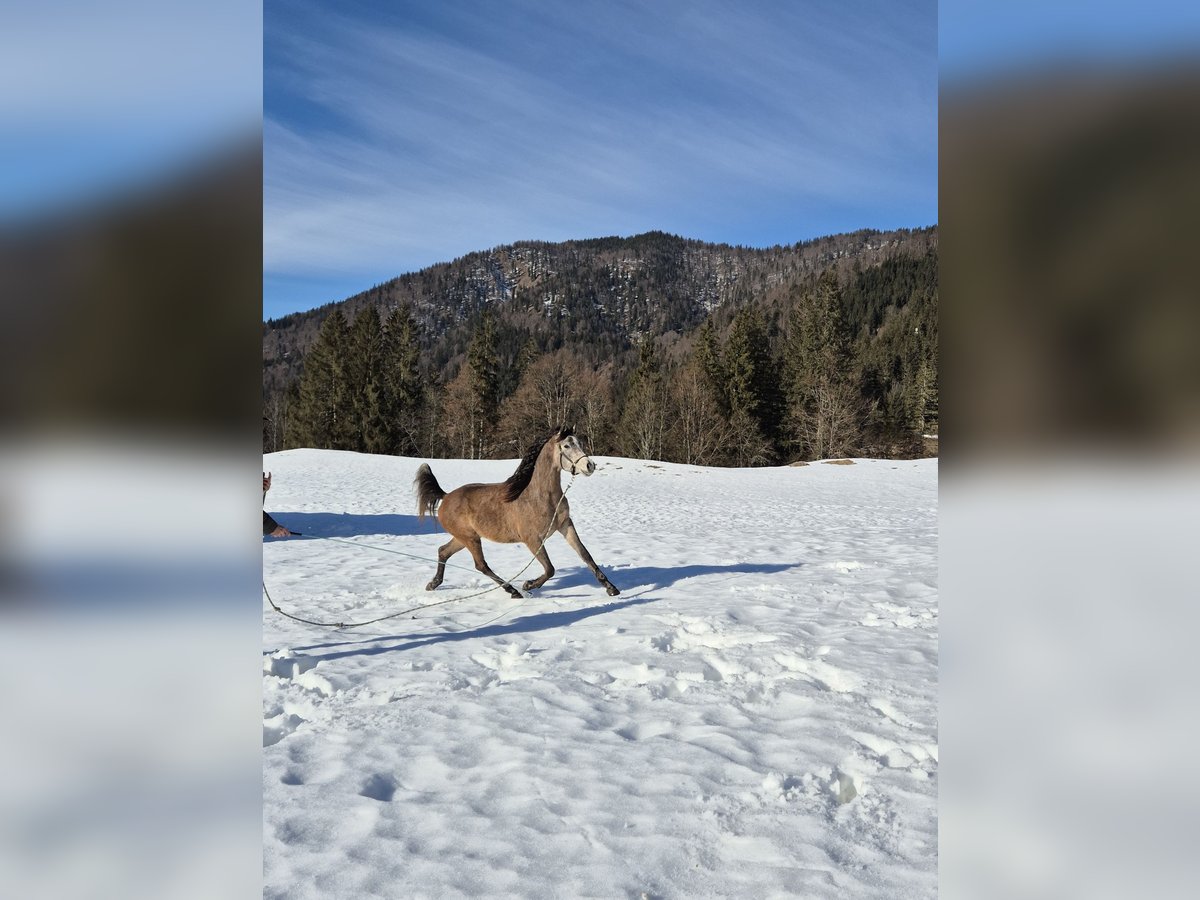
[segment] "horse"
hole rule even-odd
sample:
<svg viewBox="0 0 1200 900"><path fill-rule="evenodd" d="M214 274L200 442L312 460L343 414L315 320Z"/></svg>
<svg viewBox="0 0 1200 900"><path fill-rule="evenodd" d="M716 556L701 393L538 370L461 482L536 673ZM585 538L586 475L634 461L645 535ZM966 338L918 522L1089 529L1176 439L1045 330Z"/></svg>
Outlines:
<svg viewBox="0 0 1200 900"><path fill-rule="evenodd" d="M439 485L428 464L421 464L414 480L420 520L433 513L452 538L439 548L437 572L425 589L434 590L441 585L447 560L465 547L469 550L477 570L502 586L514 598L522 594L498 576L486 563L482 550L481 537L499 543L525 543L545 571L541 576L525 581L522 586L527 592L539 588L556 572L543 545L553 530L562 535L611 597L621 593L600 569L582 542L570 517L569 506L561 487L560 471L589 476L596 470L571 428L564 425L553 431L525 455L515 472L505 482L463 485L447 493Z"/></svg>

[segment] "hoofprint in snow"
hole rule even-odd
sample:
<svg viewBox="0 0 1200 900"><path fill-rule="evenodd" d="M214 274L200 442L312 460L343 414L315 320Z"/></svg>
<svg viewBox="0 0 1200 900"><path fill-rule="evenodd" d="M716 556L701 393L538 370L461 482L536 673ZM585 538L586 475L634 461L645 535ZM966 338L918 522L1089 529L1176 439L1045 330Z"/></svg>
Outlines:
<svg viewBox="0 0 1200 900"><path fill-rule="evenodd" d="M937 461L856 460L856 465L727 470L600 457L596 475L576 478L567 497L581 538L622 593L610 599L557 534L546 545L558 573L533 597L512 600L500 590L359 630L336 631L301 625L264 608L264 871L267 897L927 897L937 889ZM418 523L410 485L421 460L295 449L263 458L275 481L266 507L300 533L341 538L268 541L264 546L264 581L280 607L307 618L355 621L488 587L465 551L452 558L441 590L425 592L444 538L433 521ZM429 461L442 487L507 478L516 461ZM524 546L484 544L491 568L509 578L530 559Z"/></svg>

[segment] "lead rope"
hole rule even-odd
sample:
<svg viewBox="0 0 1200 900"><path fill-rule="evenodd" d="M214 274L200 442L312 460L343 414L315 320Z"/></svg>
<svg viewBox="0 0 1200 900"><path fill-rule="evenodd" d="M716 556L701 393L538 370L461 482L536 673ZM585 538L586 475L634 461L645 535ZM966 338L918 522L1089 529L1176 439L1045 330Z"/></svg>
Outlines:
<svg viewBox="0 0 1200 900"><path fill-rule="evenodd" d="M360 622L330 622L313 620L294 615L283 610L271 598L264 579L263 584L263 592L274 611L290 619L313 626L343 629L362 627L453 602L471 599L501 588L503 585L499 583L474 593L416 606L397 612ZM535 561L545 542L553 532L558 510L574 482L576 475L572 472L570 481L563 491L553 511L547 528L538 545L537 550L519 571L503 583L508 584L515 580ZM386 551L426 561L430 561L426 558L390 550ZM339 542L359 546L353 542L341 540ZM386 548L371 548L383 550Z"/></svg>

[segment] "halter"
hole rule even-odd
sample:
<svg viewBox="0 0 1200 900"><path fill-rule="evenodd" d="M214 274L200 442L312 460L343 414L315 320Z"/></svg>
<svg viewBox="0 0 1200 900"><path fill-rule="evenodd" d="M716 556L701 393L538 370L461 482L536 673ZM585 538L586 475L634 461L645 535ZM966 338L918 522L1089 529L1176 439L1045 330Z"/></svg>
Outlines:
<svg viewBox="0 0 1200 900"><path fill-rule="evenodd" d="M559 458L559 464L560 470L565 470L574 477L579 474L575 469L576 463L567 459L563 450L561 441L558 446ZM568 469L563 466L564 460L570 463L570 468ZM587 458L588 454L584 453L582 458Z"/></svg>

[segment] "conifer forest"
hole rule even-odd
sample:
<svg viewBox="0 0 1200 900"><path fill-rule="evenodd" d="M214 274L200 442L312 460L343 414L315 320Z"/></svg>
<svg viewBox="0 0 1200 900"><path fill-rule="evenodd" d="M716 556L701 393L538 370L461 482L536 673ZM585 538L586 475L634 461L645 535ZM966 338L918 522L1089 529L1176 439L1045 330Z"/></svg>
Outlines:
<svg viewBox="0 0 1200 900"><path fill-rule="evenodd" d="M341 302L264 323L263 451L308 447L419 457L510 458L521 456L553 426L570 422L587 441L592 453L704 465L757 466L850 456L907 458L937 454L938 400L938 279L937 228L887 232L863 231L765 250L709 244L660 233L553 244L530 241L486 251L394 279Z"/></svg>

